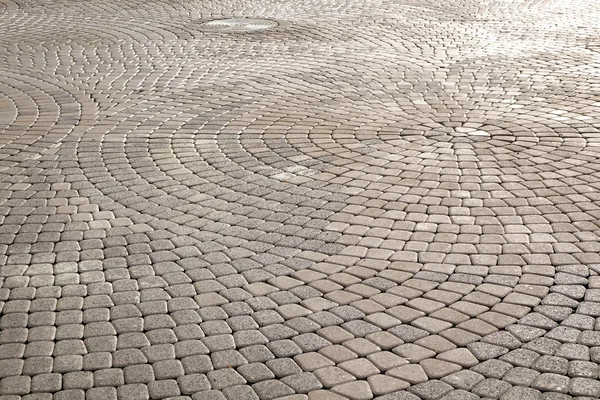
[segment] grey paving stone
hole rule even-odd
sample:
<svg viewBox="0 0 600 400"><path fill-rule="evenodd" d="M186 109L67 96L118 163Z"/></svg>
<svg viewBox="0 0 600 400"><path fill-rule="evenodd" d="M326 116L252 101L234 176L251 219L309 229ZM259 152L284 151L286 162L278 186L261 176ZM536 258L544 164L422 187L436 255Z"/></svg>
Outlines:
<svg viewBox="0 0 600 400"><path fill-rule="evenodd" d="M514 367L506 362L498 360L487 360L471 368L472 371L476 372L485 376L489 378L500 379L509 371Z"/></svg>
<svg viewBox="0 0 600 400"><path fill-rule="evenodd" d="M212 388L219 390L231 386L245 384L246 381L239 373L232 369L221 369L219 370L211 371L206 374Z"/></svg>
<svg viewBox="0 0 600 400"><path fill-rule="evenodd" d="M514 399L529 400L536 400L540 399L541 393L540 391L530 388L518 386L514 386L502 395L501 400L510 400Z"/></svg>
<svg viewBox="0 0 600 400"><path fill-rule="evenodd" d="M472 389L472 392L482 397L499 398L507 391L511 388L511 385L507 382L492 378L489 378L484 380L477 385Z"/></svg>
<svg viewBox="0 0 600 400"><path fill-rule="evenodd" d="M273 399L282 397L288 395L294 394L294 390L289 387L283 383L276 380L268 380L259 382L252 385L253 390L256 392L260 399Z"/></svg>
<svg viewBox="0 0 600 400"><path fill-rule="evenodd" d="M294 360L289 358L278 358L266 362L267 367L274 373L277 378L282 377L303 372L302 370Z"/></svg>
<svg viewBox="0 0 600 400"><path fill-rule="evenodd" d="M250 346L242 348L239 351L249 363L256 362L263 362L263 363L276 357L273 354L266 346L262 345L253 345L255 346Z"/></svg>
<svg viewBox="0 0 600 400"><path fill-rule="evenodd" d="M240 366L237 370L248 382L253 383L258 382L263 380L272 379L276 377L271 370L261 363L254 363L252 364L244 365Z"/></svg>
<svg viewBox="0 0 600 400"><path fill-rule="evenodd" d="M192 399L194 400L204 399L211 400L222 400L227 399L221 390L211 390L207 391L204 391L192 394Z"/></svg>
<svg viewBox="0 0 600 400"><path fill-rule="evenodd" d="M532 368L541 372L547 372L554 373L562 375L566 375L569 365L568 361L564 358L552 356L540 356L535 362L532 367Z"/></svg>
<svg viewBox="0 0 600 400"><path fill-rule="evenodd" d="M32 389L32 381L31 377L25 376L10 376L3 378L0 382L0 392L3 396L14 395L23 395L29 393Z"/></svg>
<svg viewBox="0 0 600 400"><path fill-rule="evenodd" d="M192 394L197 392L209 390L210 388L210 384L207 378L204 374L190 374L177 378L177 382L183 394Z"/></svg>
<svg viewBox="0 0 600 400"><path fill-rule="evenodd" d="M570 383L569 394L577 396L588 396L593 398L597 398L600 394L600 384L597 380L585 378L573 378Z"/></svg>
<svg viewBox="0 0 600 400"><path fill-rule="evenodd" d="M453 387L446 383L438 380L430 380L430 381L418 384L409 388L408 390L413 393L418 395L420 398L430 400L439 398L451 391L452 391Z"/></svg>
<svg viewBox="0 0 600 400"><path fill-rule="evenodd" d="M281 382L291 388L294 392L299 393L308 393L322 388L323 386L319 380L310 372L304 372L300 374L289 375L281 379Z"/></svg>
<svg viewBox="0 0 600 400"><path fill-rule="evenodd" d="M469 391L474 387L480 382L485 379L485 377L475 372L467 370L462 370L457 372L453 373L442 378L441 380L449 384L458 389Z"/></svg>
<svg viewBox="0 0 600 400"><path fill-rule="evenodd" d="M231 399L243 398L246 399L259 399L258 395L253 391L251 387L244 385L234 386L228 387L223 390L223 394L226 398Z"/></svg>
<svg viewBox="0 0 600 400"><path fill-rule="evenodd" d="M117 388L117 394L119 398L138 398L144 400L150 399L147 386L142 384L131 384L129 385L124 385Z"/></svg>
<svg viewBox="0 0 600 400"><path fill-rule="evenodd" d="M569 389L569 383L570 379L568 377L551 373L543 373L536 378L532 384L533 388L544 391L550 391L562 393L567 393Z"/></svg>
<svg viewBox="0 0 600 400"><path fill-rule="evenodd" d="M541 374L540 372L530 369L521 367L517 367L510 370L504 375L503 380L514 385L527 386L531 385L535 378Z"/></svg>
<svg viewBox="0 0 600 400"><path fill-rule="evenodd" d="M94 388L86 390L86 399L93 399L98 400L103 399L117 399L117 392L116 388L112 387L100 387L98 388ZM155 392L157 394L161 392ZM157 397L160 398L162 397Z"/></svg>
<svg viewBox="0 0 600 400"><path fill-rule="evenodd" d="M377 399L382 400L415 400L419 399L419 397L409 392L405 391L399 391L397 392L391 393L386 395L377 397Z"/></svg>
<svg viewBox="0 0 600 400"><path fill-rule="evenodd" d="M584 361L570 361L568 368L568 375L571 377L582 377L594 379L598 379L599 368L597 364L592 362Z"/></svg>
<svg viewBox="0 0 600 400"><path fill-rule="evenodd" d="M178 396L180 393L180 389L177 383L177 381L169 379L170 380L161 380L155 381L148 383L148 391L151 399L158 399Z"/></svg>

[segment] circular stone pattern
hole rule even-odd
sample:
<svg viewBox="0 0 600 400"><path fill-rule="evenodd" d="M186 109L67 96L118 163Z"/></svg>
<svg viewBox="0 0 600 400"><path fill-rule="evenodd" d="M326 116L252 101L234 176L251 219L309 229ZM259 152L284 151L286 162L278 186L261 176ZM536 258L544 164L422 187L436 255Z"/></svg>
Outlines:
<svg viewBox="0 0 600 400"><path fill-rule="evenodd" d="M206 22L201 25L202 29L206 31L222 32L227 33L242 33L262 31L274 28L278 26L278 23L274 21L263 19L244 19L227 19L215 20Z"/></svg>

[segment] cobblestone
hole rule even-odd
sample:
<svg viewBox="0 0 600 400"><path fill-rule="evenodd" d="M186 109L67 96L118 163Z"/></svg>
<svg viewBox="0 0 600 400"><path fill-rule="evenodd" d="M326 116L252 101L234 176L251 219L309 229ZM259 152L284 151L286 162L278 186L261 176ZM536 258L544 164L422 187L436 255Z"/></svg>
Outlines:
<svg viewBox="0 0 600 400"><path fill-rule="evenodd" d="M600 138L597 95L598 14L594 2L579 0L564 4L555 1L361 2L347 0L250 3L233 0L179 4L162 1L29 2L22 0L0 0L0 319L0 397L8 399L282 399L309 400L344 398L397 400L497 398L503 400L597 398L600 351L600 250L597 226L600 198L596 193Z"/></svg>

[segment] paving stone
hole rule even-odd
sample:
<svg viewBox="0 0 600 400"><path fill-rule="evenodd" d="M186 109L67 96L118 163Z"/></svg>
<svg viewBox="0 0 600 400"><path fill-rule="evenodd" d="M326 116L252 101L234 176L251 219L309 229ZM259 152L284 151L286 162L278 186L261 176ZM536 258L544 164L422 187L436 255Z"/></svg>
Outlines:
<svg viewBox="0 0 600 400"><path fill-rule="evenodd" d="M229 399L243 398L246 399L259 399L258 395L253 391L251 387L244 385L240 385L236 386L226 387L223 391L224 396Z"/></svg>
<svg viewBox="0 0 600 400"><path fill-rule="evenodd" d="M361 338L357 338L353 339L347 341L343 343L343 346L349 349L354 353L358 355L364 357L382 350L377 346L371 342L365 339Z"/></svg>
<svg viewBox="0 0 600 400"><path fill-rule="evenodd" d="M204 374L190 374L177 378L177 382L183 394L192 394L201 391L205 391L210 389L210 384L207 378Z"/></svg>
<svg viewBox="0 0 600 400"><path fill-rule="evenodd" d="M210 400L220 400L227 399L223 393L219 390L211 390L207 391L203 391L198 393L193 394L192 397L193 400L205 399Z"/></svg>
<svg viewBox="0 0 600 400"><path fill-rule="evenodd" d="M364 358L358 358L358 359L346 361L337 365L347 372L359 379L363 379L376 374L377 374L381 371L376 367L374 366L372 362Z"/></svg>
<svg viewBox="0 0 600 400"><path fill-rule="evenodd" d="M514 386L502 395L501 400L518 400L516 399L525 400L536 400L540 399L541 393L540 391L531 388L516 386Z"/></svg>
<svg viewBox="0 0 600 400"><path fill-rule="evenodd" d="M322 390L317 390L319 391L314 391L310 393L309 392L308 399L311 400L342 400L346 398L344 397L343 397L330 391Z"/></svg>
<svg viewBox="0 0 600 400"><path fill-rule="evenodd" d="M403 380L413 384L424 382L429 379L427 375L421 366L417 364L408 364L393 369L388 371L387 375L389 375Z"/></svg>
<svg viewBox="0 0 600 400"><path fill-rule="evenodd" d="M310 372L306 372L298 374L289 375L281 379L281 382L285 384L292 389L295 393L308 393L322 388L323 386L319 380Z"/></svg>
<svg viewBox="0 0 600 400"><path fill-rule="evenodd" d="M413 393L418 395L420 398L428 400L438 399L452 390L452 386L451 386L444 382L437 380L430 380L430 381L418 384L411 387L408 390Z"/></svg>
<svg viewBox="0 0 600 400"><path fill-rule="evenodd" d="M219 370L211 371L206 374L212 388L219 390L231 386L245 384L246 381L239 373L232 369L221 369Z"/></svg>
<svg viewBox="0 0 600 400"><path fill-rule="evenodd" d="M282 377L303 372L296 362L289 358L280 358L272 360L266 362L267 367L274 373L277 378Z"/></svg>
<svg viewBox="0 0 600 400"><path fill-rule="evenodd" d="M312 352L298 355L293 358L299 366L305 371L311 372L318 369L334 365L333 361L318 353Z"/></svg>
<svg viewBox="0 0 600 400"><path fill-rule="evenodd" d="M452 328L440 333L439 335L453 343L457 346L465 346L478 340L482 337L478 334L476 334L469 331L457 328Z"/></svg>
<svg viewBox="0 0 600 400"><path fill-rule="evenodd" d="M435 352L420 346L414 344L408 343L399 346L393 349L394 353L395 353L409 361L413 363L417 363L425 359L430 358L435 356L437 354Z"/></svg>
<svg viewBox="0 0 600 400"><path fill-rule="evenodd" d="M485 379L485 377L475 372L467 370L462 370L457 372L453 373L442 378L441 380L449 384L458 389L469 391L474 387L480 382Z"/></svg>
<svg viewBox="0 0 600 400"><path fill-rule="evenodd" d="M334 344L341 343L354 338L354 336L346 330L340 327L336 326L330 326L317 331L317 334L321 336L325 339Z"/></svg>
<svg viewBox="0 0 600 400"><path fill-rule="evenodd" d="M117 388L117 394L119 398L136 398L144 400L150 399L147 386L142 384L132 384L130 385L124 385Z"/></svg>
<svg viewBox="0 0 600 400"><path fill-rule="evenodd" d="M534 362L539 359L539 354L533 351L528 350L524 349L515 349L504 355L499 358L501 361L505 361L510 363L515 366L524 367L531 367Z"/></svg>
<svg viewBox="0 0 600 400"><path fill-rule="evenodd" d="M176 380L160 380L148 383L148 392L151 399L159 399L178 396L181 392Z"/></svg>
<svg viewBox="0 0 600 400"><path fill-rule="evenodd" d="M477 358L482 361L497 358L509 352L507 348L499 346L493 344L478 342L468 344L468 348L472 353Z"/></svg>
<svg viewBox="0 0 600 400"><path fill-rule="evenodd" d="M440 398L443 400L450 400L459 399L472 400L476 400L480 398L480 397L472 393L467 392L459 389L460 390L454 390L450 392L442 397Z"/></svg>
<svg viewBox="0 0 600 400"><path fill-rule="evenodd" d="M437 319L428 317L423 317L415 320L411 322L412 325L431 333L434 334L444 331L452 327L451 323Z"/></svg>
<svg viewBox="0 0 600 400"><path fill-rule="evenodd" d="M294 337L293 340L304 352L317 351L332 344L332 343L325 339L313 333L305 333Z"/></svg>
<svg viewBox="0 0 600 400"><path fill-rule="evenodd" d="M569 364L567 360L561 357L549 356L545 355L538 358L532 366L532 368L541 372L548 372L562 375L566 375L568 368Z"/></svg>
<svg viewBox="0 0 600 400"><path fill-rule="evenodd" d="M383 400L415 400L419 399L419 397L409 392L405 391L399 391L392 393L378 397L378 399Z"/></svg>
<svg viewBox="0 0 600 400"><path fill-rule="evenodd" d="M237 372L241 374L248 382L253 383L269 379L273 379L275 376L272 371L263 364L259 363L253 363L251 364L243 365L238 368Z"/></svg>
<svg viewBox="0 0 600 400"><path fill-rule="evenodd" d="M256 383L252 387L260 399L273 399L282 397L288 395L294 394L294 391L289 387L283 383L276 380L268 380Z"/></svg>
<svg viewBox="0 0 600 400"><path fill-rule="evenodd" d="M419 363L427 375L431 378L437 379L458 371L462 368L460 365L453 363L437 359L426 359L419 362Z"/></svg>
<svg viewBox="0 0 600 400"><path fill-rule="evenodd" d="M350 373L336 366L330 366L332 367L327 367L316 370L314 374L319 381L326 387L332 387L344 383L352 381L356 379L356 377Z"/></svg>
<svg viewBox="0 0 600 400"><path fill-rule="evenodd" d="M482 397L498 398L502 396L505 392L511 388L511 386L509 383L493 378L489 378L484 380L477 385L472 389L472 392Z"/></svg>
<svg viewBox="0 0 600 400"><path fill-rule="evenodd" d="M382 371L386 371L408 363L407 360L391 352L385 351L378 351L367 356L367 359L373 363L376 367Z"/></svg>
<svg viewBox="0 0 600 400"><path fill-rule="evenodd" d="M467 349L455 349L447 351L438 355L437 357L439 359L457 364L463 367L470 367L478 363L478 361L471 352Z"/></svg>
<svg viewBox="0 0 600 400"><path fill-rule="evenodd" d="M522 346L526 349L534 351L541 354L552 355L556 352L560 346L560 342L551 339L543 338L537 338Z"/></svg>
<svg viewBox="0 0 600 400"><path fill-rule="evenodd" d="M48 374L42 374L34 376L31 380L31 392L55 392L59 391L62 387L62 376L57 373L52 373Z"/></svg>
<svg viewBox="0 0 600 400"><path fill-rule="evenodd" d="M23 395L28 393L33 390L31 377L25 376L10 376L3 378L0 382L0 392L3 395Z"/></svg>
<svg viewBox="0 0 600 400"><path fill-rule="evenodd" d="M116 388L112 387L101 387L99 388L94 388L86 390L86 399L92 399L96 400L105 399L117 399L117 392ZM163 394L158 390L155 391L156 388L152 388L155 389L150 393L154 393L156 397L154 398L164 398Z"/></svg>
<svg viewBox="0 0 600 400"><path fill-rule="evenodd" d="M432 335L418 340L413 343L415 344L424 347L433 351L437 353L448 351L456 348L457 346L453 343L443 337L439 335Z"/></svg>
<svg viewBox="0 0 600 400"><path fill-rule="evenodd" d="M250 346L242 348L239 351L249 363L258 362L265 362L274 359L275 357L271 351L267 347L263 345L253 345L255 346Z"/></svg>
<svg viewBox="0 0 600 400"><path fill-rule="evenodd" d="M513 368L512 365L506 362L498 360L487 360L471 368L472 371L479 373L489 378L500 379L511 369Z"/></svg>
<svg viewBox="0 0 600 400"><path fill-rule="evenodd" d="M393 328L387 331L395 335L403 341L403 342L410 343L428 336L427 331L414 327L406 325L400 325Z"/></svg>
<svg viewBox="0 0 600 400"><path fill-rule="evenodd" d="M409 383L396 378L391 377L384 375L373 375L367 379L369 384L371 388L372 393L377 396L399 391L400 390L405 389L411 385Z"/></svg>
<svg viewBox="0 0 600 400"><path fill-rule="evenodd" d="M572 378L570 384L569 393L576 396L588 396L594 398L598 398L600 395L600 384L597 380L585 378Z"/></svg>
<svg viewBox="0 0 600 400"><path fill-rule="evenodd" d="M563 343L558 349L555 354L557 356L572 360L590 360L590 348L584 345L577 344L571 343Z"/></svg>
<svg viewBox="0 0 600 400"><path fill-rule="evenodd" d="M593 379L598 379L599 368L597 364L592 362L584 361L570 361L568 368L568 375L571 377L583 377Z"/></svg>
<svg viewBox="0 0 600 400"><path fill-rule="evenodd" d="M532 386L534 388L543 391L550 391L562 393L567 393L569 389L569 383L570 379L568 377L555 374L551 373L542 373L533 381Z"/></svg>
<svg viewBox="0 0 600 400"><path fill-rule="evenodd" d="M518 339L524 342L528 342L545 334L546 330L538 328L522 325L511 325L505 328L509 332Z"/></svg>
<svg viewBox="0 0 600 400"><path fill-rule="evenodd" d="M351 382L339 385L332 388L333 392L341 395L346 398L353 400L368 400L373 398L373 394L369 385L366 381L357 381L355 382Z"/></svg>

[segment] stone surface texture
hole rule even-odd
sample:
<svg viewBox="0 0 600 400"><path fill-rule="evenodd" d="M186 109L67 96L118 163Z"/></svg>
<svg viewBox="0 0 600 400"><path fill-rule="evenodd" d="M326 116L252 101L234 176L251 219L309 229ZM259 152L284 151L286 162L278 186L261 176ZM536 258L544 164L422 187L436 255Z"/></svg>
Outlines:
<svg viewBox="0 0 600 400"><path fill-rule="evenodd" d="M88 0L0 0L0 399L183 399L190 400L237 399L559 399L600 397L600 37L600 9L596 0L278 0L250 1Z"/></svg>

